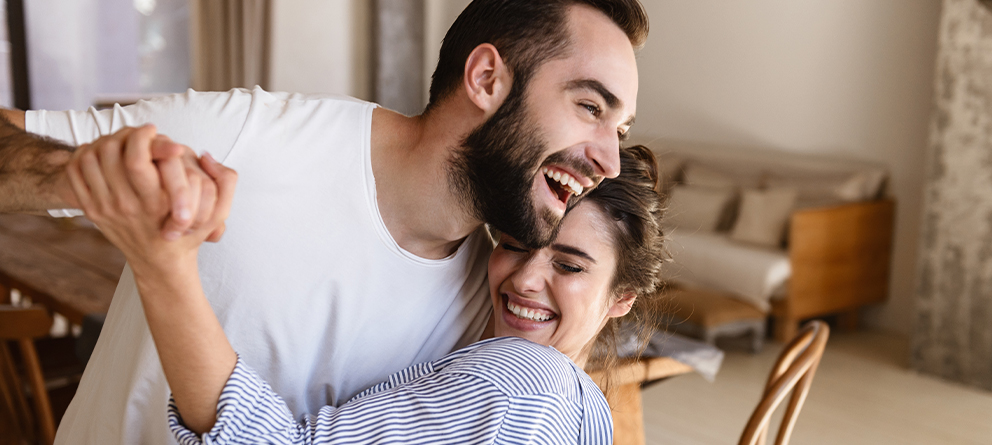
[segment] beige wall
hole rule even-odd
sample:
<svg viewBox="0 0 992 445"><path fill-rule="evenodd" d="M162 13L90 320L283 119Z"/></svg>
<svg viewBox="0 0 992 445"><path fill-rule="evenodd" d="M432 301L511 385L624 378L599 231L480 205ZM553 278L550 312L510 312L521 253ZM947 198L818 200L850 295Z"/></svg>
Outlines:
<svg viewBox="0 0 992 445"><path fill-rule="evenodd" d="M663 137L725 144L764 146L774 149L864 159L883 163L891 169L890 189L898 202L892 285L888 304L865 313L869 323L908 334L911 324L915 261L920 219L929 120L932 106L933 78L940 7L940 0L750 0L745 2L717 0L649 0L644 2L650 15L652 32L647 44L638 56L640 83L634 139L645 141Z"/></svg>
<svg viewBox="0 0 992 445"><path fill-rule="evenodd" d="M272 17L269 90L281 91L332 93L370 99L370 21L368 0L272 0Z"/></svg>
<svg viewBox="0 0 992 445"><path fill-rule="evenodd" d="M425 70L424 104L428 102L431 77L437 64L440 47L444 36L450 26L465 7L469 4L471 0L425 0L425 30L424 34L425 42L425 53L424 66Z"/></svg>

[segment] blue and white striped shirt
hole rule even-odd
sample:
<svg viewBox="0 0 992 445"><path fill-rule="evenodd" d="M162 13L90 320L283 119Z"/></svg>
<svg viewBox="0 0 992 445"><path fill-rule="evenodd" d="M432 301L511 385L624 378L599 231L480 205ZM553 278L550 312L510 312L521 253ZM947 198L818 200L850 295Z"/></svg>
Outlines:
<svg viewBox="0 0 992 445"><path fill-rule="evenodd" d="M324 406L316 416L308 415L297 423L281 398L240 359L220 396L215 426L201 437L184 427L174 402L169 405L169 424L180 444L286 443L301 444L525 444L557 444L608 445L612 443L612 420L609 407L602 393L589 377L566 356L552 348L514 337L505 337L480 341L437 360L413 366L390 376L387 380L361 393L340 407Z"/></svg>

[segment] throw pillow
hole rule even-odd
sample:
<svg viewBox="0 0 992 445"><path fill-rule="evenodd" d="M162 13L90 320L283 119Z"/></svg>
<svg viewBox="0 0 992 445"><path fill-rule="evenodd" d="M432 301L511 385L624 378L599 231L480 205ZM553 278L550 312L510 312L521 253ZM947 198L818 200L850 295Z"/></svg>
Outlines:
<svg viewBox="0 0 992 445"><path fill-rule="evenodd" d="M795 204L798 193L796 189L786 188L775 188L777 189L760 190L748 189L743 191L741 204L736 223L731 233L731 239L771 247L779 247L782 242L785 228Z"/></svg>
<svg viewBox="0 0 992 445"><path fill-rule="evenodd" d="M666 212L665 225L674 227L691 232L703 231L710 232L715 230L729 204L735 196L734 189L698 187L677 185L671 189L669 197L669 206Z"/></svg>

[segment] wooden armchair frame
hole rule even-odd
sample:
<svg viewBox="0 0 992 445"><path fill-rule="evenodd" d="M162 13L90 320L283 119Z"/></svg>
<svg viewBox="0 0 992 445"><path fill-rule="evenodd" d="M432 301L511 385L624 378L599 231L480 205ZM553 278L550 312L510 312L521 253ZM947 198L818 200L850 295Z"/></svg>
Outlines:
<svg viewBox="0 0 992 445"><path fill-rule="evenodd" d="M806 398L829 336L829 327L822 321L815 320L807 323L797 335L786 347L780 355L770 374L763 396L748 422L739 442L740 445L765 445L772 415L788 394L792 394L784 416L781 422L775 445L784 445L788 443L794 428L799 413Z"/></svg>
<svg viewBox="0 0 992 445"><path fill-rule="evenodd" d="M21 308L8 305L0 305L0 400L4 405L5 410L10 412L17 427L21 429L21 435L31 437L40 432L40 442L50 444L54 443L55 429L54 420L41 366L34 343L35 338L47 336L53 322L51 315L42 307ZM7 341L17 341L32 395L35 415L33 420L22 388L23 384L16 371Z"/></svg>
<svg viewBox="0 0 992 445"><path fill-rule="evenodd" d="M775 319L775 338L784 343L795 336L801 320L833 314L840 314L841 328L856 329L858 310L865 305L883 302L887 299L894 229L895 203L891 198L876 201L847 204L833 207L800 210L793 213L790 224L788 249L792 271L786 297L781 300L772 300L772 314Z"/></svg>

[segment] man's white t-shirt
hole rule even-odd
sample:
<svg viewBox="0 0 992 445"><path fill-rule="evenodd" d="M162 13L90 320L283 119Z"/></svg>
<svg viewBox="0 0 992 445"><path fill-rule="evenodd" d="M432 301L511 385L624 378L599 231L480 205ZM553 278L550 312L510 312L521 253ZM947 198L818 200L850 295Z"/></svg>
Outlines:
<svg viewBox="0 0 992 445"><path fill-rule="evenodd" d="M373 104L340 97L277 94L255 89L218 93L192 92L102 111L27 113L26 130L78 145L127 127L153 122L161 133L200 152L209 152L240 175L224 239L219 244L204 244L198 257L204 290L235 350L276 389L296 415L315 413L326 404L338 405L390 375L413 364L433 360L479 339L489 314L486 266L492 245L482 228L468 237L451 257L429 261L403 250L389 234L379 214L370 155L370 135ZM174 444L165 416L169 394L130 269L125 268L101 335L76 394L58 429L57 444Z"/></svg>

